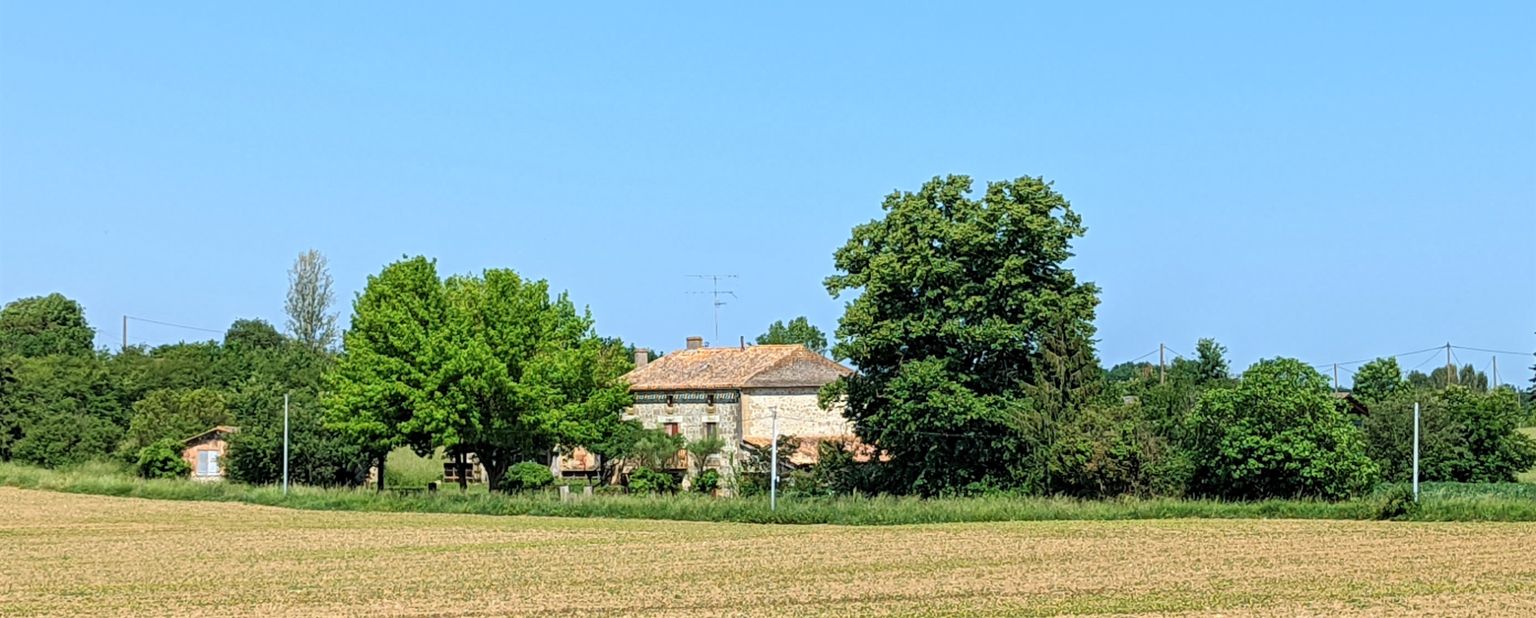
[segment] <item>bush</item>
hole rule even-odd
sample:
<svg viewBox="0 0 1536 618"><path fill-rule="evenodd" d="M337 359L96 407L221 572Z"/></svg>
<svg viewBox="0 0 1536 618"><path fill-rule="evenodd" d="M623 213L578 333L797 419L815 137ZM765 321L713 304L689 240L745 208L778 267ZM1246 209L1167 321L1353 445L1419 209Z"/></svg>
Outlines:
<svg viewBox="0 0 1536 618"><path fill-rule="evenodd" d="M1194 490L1222 498L1255 499L1278 497L1314 497L1337 499L1359 494L1374 485L1378 476L1378 466L1366 455L1362 433L1345 414L1326 377L1295 359L1264 360L1247 369L1237 386L1213 389L1203 394L1190 417L1185 439L1195 465Z"/></svg>
<svg viewBox="0 0 1536 618"><path fill-rule="evenodd" d="M1190 472L1188 458L1171 447L1165 439L1157 435L1151 423L1143 417L1141 407L1123 405L1107 408L1085 409L1062 429L1047 462L1051 471L1049 491L1080 497L1102 498L1126 495L1143 497L1157 495L1178 496L1183 494Z"/></svg>
<svg viewBox="0 0 1536 618"><path fill-rule="evenodd" d="M1382 470L1384 479L1393 482L1410 482L1414 403L1420 402L1421 480L1481 483L1515 481L1516 475L1536 465L1536 443L1516 430L1522 415L1517 394L1512 389L1500 389L1487 393L1480 393L1455 385L1442 390L1402 392L1373 406L1365 424L1367 451Z"/></svg>
<svg viewBox="0 0 1536 618"><path fill-rule="evenodd" d="M721 475L717 470L709 469L701 473L694 478L692 484L692 488L699 493L710 494L720 487Z"/></svg>
<svg viewBox="0 0 1536 618"><path fill-rule="evenodd" d="M512 465L503 476L502 487L511 492L535 490L550 486L554 481L553 474L548 466L532 462L523 462Z"/></svg>
<svg viewBox="0 0 1536 618"><path fill-rule="evenodd" d="M190 472L190 467L182 457L180 451L181 445L172 439L161 439L139 450L136 465L137 471L141 477L149 479L164 479L185 478Z"/></svg>
<svg viewBox="0 0 1536 618"><path fill-rule="evenodd" d="M677 481L672 475L642 467L630 472L628 486L631 493L670 493L675 491L677 487Z"/></svg>

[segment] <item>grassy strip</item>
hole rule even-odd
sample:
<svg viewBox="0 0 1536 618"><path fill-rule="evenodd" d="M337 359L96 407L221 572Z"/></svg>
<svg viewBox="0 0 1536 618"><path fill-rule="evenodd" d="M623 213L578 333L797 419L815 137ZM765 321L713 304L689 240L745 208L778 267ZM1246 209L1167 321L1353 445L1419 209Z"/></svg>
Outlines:
<svg viewBox="0 0 1536 618"><path fill-rule="evenodd" d="M1113 520L1183 518L1269 518L1364 520L1387 518L1424 521L1536 521L1536 501L1529 490L1518 484L1480 485L1426 484L1421 507L1404 511L1392 509L1391 489L1350 501L1271 500L1252 502L1163 499L1082 500L1069 498L1001 497L922 499L909 497L781 499L778 510L769 510L766 498L717 499L695 495L656 496L606 495L562 503L554 494L500 495L483 493L462 495L450 488L437 494L382 494L360 489L296 487L285 497L277 487L224 483L200 483L182 480L141 480L100 466L57 471L0 462L0 485L74 493L176 500L224 501L313 510L416 512L647 519L757 523L869 525L1050 520Z"/></svg>

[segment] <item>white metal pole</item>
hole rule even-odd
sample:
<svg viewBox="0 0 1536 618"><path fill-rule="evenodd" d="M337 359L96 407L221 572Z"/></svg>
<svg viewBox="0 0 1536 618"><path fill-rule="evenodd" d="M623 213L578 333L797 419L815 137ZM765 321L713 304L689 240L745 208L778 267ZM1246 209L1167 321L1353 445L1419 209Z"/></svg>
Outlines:
<svg viewBox="0 0 1536 618"><path fill-rule="evenodd" d="M772 408L772 428L771 457L772 461L770 475L770 510L776 510L776 492L778 481L778 444L777 405Z"/></svg>
<svg viewBox="0 0 1536 618"><path fill-rule="evenodd" d="M1420 450L1420 405L1416 402L1414 406L1414 412L1412 474L1412 481L1413 495L1416 503L1419 499L1419 472Z"/></svg>
<svg viewBox="0 0 1536 618"><path fill-rule="evenodd" d="M282 484L282 489L285 496L288 494L289 484L289 394L285 393L284 400L283 442Z"/></svg>

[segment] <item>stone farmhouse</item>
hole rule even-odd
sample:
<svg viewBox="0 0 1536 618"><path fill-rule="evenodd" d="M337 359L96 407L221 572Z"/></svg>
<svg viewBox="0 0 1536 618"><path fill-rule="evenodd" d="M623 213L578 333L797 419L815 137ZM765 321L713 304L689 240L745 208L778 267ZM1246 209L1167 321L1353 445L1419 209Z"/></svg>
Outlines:
<svg viewBox="0 0 1536 618"><path fill-rule="evenodd" d="M792 435L812 444L822 439L851 437L852 427L843 417L840 403L824 410L817 402L820 388L853 371L800 345L760 345L719 348L704 347L701 337L688 337L686 347L648 363L648 350L636 350L635 369L626 375L635 402L626 417L639 420L646 428L661 428L692 441L709 435L723 438L724 450L702 466L731 476L743 443L769 444L776 415L779 435ZM687 453L680 453L676 468L688 470ZM791 455L804 459L805 452Z"/></svg>

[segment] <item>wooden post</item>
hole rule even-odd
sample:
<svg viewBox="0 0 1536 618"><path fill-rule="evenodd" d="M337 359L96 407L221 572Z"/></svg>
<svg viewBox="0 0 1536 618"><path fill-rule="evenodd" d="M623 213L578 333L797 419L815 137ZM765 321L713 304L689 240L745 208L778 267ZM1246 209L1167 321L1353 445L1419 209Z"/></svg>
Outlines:
<svg viewBox="0 0 1536 618"><path fill-rule="evenodd" d="M1336 392L1340 391L1339 380L1338 368L1338 364L1334 362L1333 367L1333 374L1334 388Z"/></svg>
<svg viewBox="0 0 1536 618"><path fill-rule="evenodd" d="M1159 348L1159 368L1160 384L1164 384L1166 382L1165 359L1165 345L1160 343Z"/></svg>

